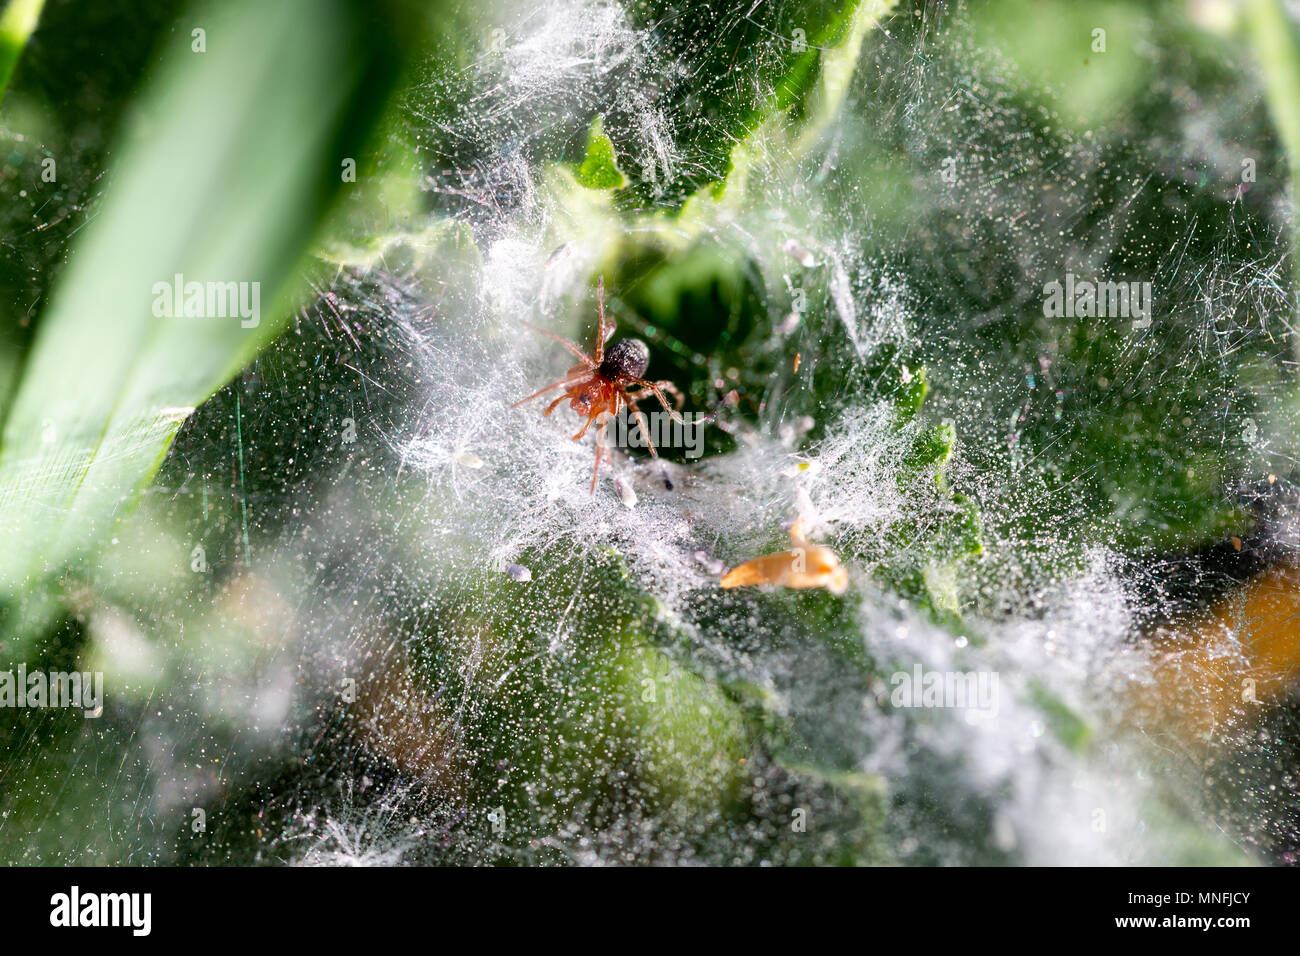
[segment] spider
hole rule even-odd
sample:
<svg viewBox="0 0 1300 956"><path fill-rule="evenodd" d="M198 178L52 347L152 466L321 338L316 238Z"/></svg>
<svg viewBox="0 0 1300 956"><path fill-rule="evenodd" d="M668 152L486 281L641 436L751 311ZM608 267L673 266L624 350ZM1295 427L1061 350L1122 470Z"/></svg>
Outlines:
<svg viewBox="0 0 1300 956"><path fill-rule="evenodd" d="M596 454L589 494L594 492L605 444L608 419L617 415L624 405L630 409L652 456L657 457L646 418L636 402L653 394L675 422L684 424L679 412L685 398L671 381L651 382L641 378L649 364L649 349L643 341L636 339L622 339L605 348L605 344L614 333L614 323L607 319L604 308L603 274L597 280L597 300L599 323L593 356L589 356L568 340L525 322L528 327L558 342L582 362L569 369L563 378L535 392L510 407L515 408L556 388L565 386L565 392L548 406L543 414L547 417L564 400L569 399L571 408L587 419L573 440L580 440L594 421L597 425ZM666 389L676 399L676 408L670 408L664 393ZM638 387L636 392L629 391L629 386Z"/></svg>

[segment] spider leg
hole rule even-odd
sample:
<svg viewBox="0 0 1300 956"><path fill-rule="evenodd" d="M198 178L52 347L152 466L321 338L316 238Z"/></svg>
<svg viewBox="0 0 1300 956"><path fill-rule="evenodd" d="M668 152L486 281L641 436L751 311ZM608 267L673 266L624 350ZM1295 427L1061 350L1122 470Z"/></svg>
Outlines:
<svg viewBox="0 0 1300 956"><path fill-rule="evenodd" d="M681 410L685 402L685 396L675 384L668 380L664 380L657 383L662 389L673 397L675 401L675 407L677 411Z"/></svg>
<svg viewBox="0 0 1300 956"><path fill-rule="evenodd" d="M565 378L551 384L514 403L510 407L515 408L555 388L575 382L587 373L585 369L582 374L576 375L571 374Z"/></svg>
<svg viewBox="0 0 1300 956"><path fill-rule="evenodd" d="M648 422L644 413L638 406L635 398L627 393L626 400L628 405L632 412L642 436L651 455L657 458L658 454L651 438Z"/></svg>
<svg viewBox="0 0 1300 956"><path fill-rule="evenodd" d="M557 398L547 406L543 414L544 417L548 417L555 408L557 406L570 396L571 393L567 392Z"/></svg>
<svg viewBox="0 0 1300 956"><path fill-rule="evenodd" d="M684 402L684 396L670 381L663 381L656 383L640 379L633 379L634 383L648 390L655 395L673 420L680 424L685 424L678 410ZM678 400L677 408L670 408L669 404L663 393L664 386L670 390Z"/></svg>
<svg viewBox="0 0 1300 956"><path fill-rule="evenodd" d="M523 325L557 342L566 348L588 368L594 368L599 365L599 361L594 361L582 351L573 343L551 332L523 320Z"/></svg>
<svg viewBox="0 0 1300 956"><path fill-rule="evenodd" d="M595 460L589 494L594 494L594 489L596 484L605 444L606 438L607 422L603 419L598 426L596 437L596 447Z"/></svg>
<svg viewBox="0 0 1300 956"><path fill-rule="evenodd" d="M597 300L599 323L596 341L594 362L598 367L603 358L604 345L613 334L615 328L614 323L608 320L604 307L604 293L603 274L598 277L597 292Z"/></svg>
<svg viewBox="0 0 1300 956"><path fill-rule="evenodd" d="M574 441L581 439L591 425L602 413L605 409L597 408L592 410L582 428L578 433L573 436Z"/></svg>
<svg viewBox="0 0 1300 956"><path fill-rule="evenodd" d="M633 411L639 427L645 437L647 446L653 457L660 461L660 472L666 488L671 491L674 487L663 462L659 457L650 437L644 414L638 407L635 396L625 393L627 404Z"/></svg>

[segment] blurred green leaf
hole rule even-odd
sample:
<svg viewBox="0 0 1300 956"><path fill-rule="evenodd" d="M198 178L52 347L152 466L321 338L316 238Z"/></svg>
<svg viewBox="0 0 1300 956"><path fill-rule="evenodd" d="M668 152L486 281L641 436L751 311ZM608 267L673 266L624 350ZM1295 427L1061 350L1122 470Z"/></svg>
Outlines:
<svg viewBox="0 0 1300 956"><path fill-rule="evenodd" d="M0 17L0 100L2 100L16 65L39 19L44 0L10 0Z"/></svg>
<svg viewBox="0 0 1300 956"><path fill-rule="evenodd" d="M1076 753L1082 752L1092 740L1092 729L1062 700L1039 681L1030 681L1028 687L1030 699L1043 715L1049 729L1063 744Z"/></svg>
<svg viewBox="0 0 1300 956"><path fill-rule="evenodd" d="M1262 72L1273 119L1294 168L1300 153L1300 113L1296 109L1300 91L1300 41L1295 23L1290 19L1278 0L1251 0L1246 6L1246 21Z"/></svg>
<svg viewBox="0 0 1300 956"><path fill-rule="evenodd" d="M1140 90L1147 74L1147 64L1135 49L1143 36L1144 18L1136 5L1112 2L1081 4L1060 0L1005 0L999 3L982 5L974 11L975 36L983 46L1000 51L1015 71L1011 78L1024 96L1039 100L1053 96L1051 104L1067 124L1084 130L1108 121L1124 109Z"/></svg>
<svg viewBox="0 0 1300 956"><path fill-rule="evenodd" d="M1245 18L1249 35L1262 73L1271 115L1286 153L1293 181L1300 164L1300 45L1300 31L1278 0L1251 0L1245 7ZM1295 249L1300 246L1300 222L1293 229L1293 261L1295 261ZM1300 261L1293 266L1293 276L1300 277Z"/></svg>
<svg viewBox="0 0 1300 956"><path fill-rule="evenodd" d="M13 589L55 570L105 538L155 471L182 421L284 327L290 313L290 278L341 180L340 169L372 124L392 77L393 45L383 30L367 27L361 7L341 0L323 4L292 0L270 7L250 2L198 9L168 41L162 65L131 119L100 210L83 234L43 316L7 413L0 450L0 534L14 544L0 559L0 588ZM247 315L227 304L224 319L155 316L159 287L180 275L186 283L245 283Z"/></svg>

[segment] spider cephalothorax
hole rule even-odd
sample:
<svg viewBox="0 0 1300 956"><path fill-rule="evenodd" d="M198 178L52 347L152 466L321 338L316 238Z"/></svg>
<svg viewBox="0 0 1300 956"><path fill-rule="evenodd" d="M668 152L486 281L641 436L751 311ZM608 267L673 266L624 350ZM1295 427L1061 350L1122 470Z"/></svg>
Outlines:
<svg viewBox="0 0 1300 956"><path fill-rule="evenodd" d="M599 323L593 356L589 356L572 343L544 330L529 326L563 345L583 363L569 369L565 377L515 403L515 407L556 388L565 387L564 393L546 408L544 415L549 416L556 406L568 398L572 410L587 418L582 428L573 438L579 440L593 422L597 423L596 457L590 490L594 489L604 448L607 422L625 406L632 412L652 455L657 455L644 414L637 405L638 400L653 394L676 422L683 422L678 412L685 398L670 381L650 382L642 378L649 364L649 348L639 339L626 339L613 343L606 351L605 344L614 332L614 324L607 320L603 305L603 276L598 278L597 297ZM663 393L666 389L676 398L676 408L670 408ZM638 388L636 392L629 391L629 385Z"/></svg>

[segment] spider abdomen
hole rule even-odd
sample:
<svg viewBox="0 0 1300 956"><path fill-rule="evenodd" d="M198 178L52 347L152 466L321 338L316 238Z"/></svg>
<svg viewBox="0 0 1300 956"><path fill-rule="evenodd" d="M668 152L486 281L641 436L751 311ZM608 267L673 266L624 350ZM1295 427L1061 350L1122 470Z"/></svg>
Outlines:
<svg viewBox="0 0 1300 956"><path fill-rule="evenodd" d="M610 381L642 378L648 366L650 356L648 347L643 341L636 339L622 339L609 346L599 367L599 374Z"/></svg>

